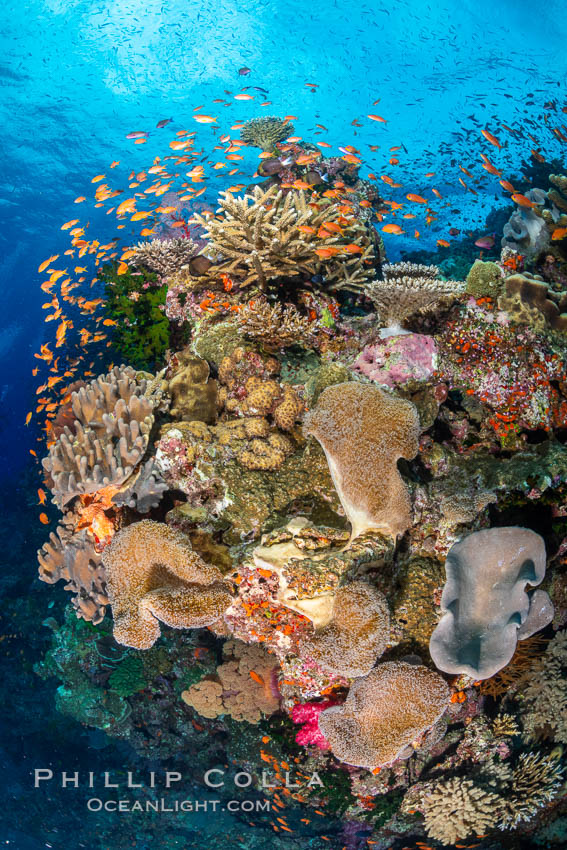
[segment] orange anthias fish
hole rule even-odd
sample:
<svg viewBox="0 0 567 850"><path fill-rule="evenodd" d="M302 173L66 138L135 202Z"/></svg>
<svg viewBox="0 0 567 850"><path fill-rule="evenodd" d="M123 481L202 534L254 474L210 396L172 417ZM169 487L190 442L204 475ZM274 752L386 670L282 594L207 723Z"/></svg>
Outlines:
<svg viewBox="0 0 567 850"><path fill-rule="evenodd" d="M405 232L400 225L392 223L389 224L385 225L382 229L384 233L399 235Z"/></svg>
<svg viewBox="0 0 567 850"><path fill-rule="evenodd" d="M500 149L502 148L502 146L497 138L486 130L482 130L481 133L491 144Z"/></svg>
<svg viewBox="0 0 567 850"><path fill-rule="evenodd" d="M427 199L426 199L419 195L410 193L410 194L406 195L406 198L410 201L416 203L422 204L426 204L428 203Z"/></svg>
<svg viewBox="0 0 567 850"><path fill-rule="evenodd" d="M528 208L532 208L536 205L524 195L519 193L514 193L511 197L514 202L520 206Z"/></svg>

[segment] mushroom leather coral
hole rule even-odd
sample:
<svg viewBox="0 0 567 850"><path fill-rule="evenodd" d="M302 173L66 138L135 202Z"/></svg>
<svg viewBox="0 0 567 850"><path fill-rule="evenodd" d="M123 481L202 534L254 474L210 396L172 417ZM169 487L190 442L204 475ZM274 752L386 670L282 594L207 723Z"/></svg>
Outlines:
<svg viewBox="0 0 567 850"><path fill-rule="evenodd" d="M338 590L334 599L331 622L300 642L298 650L299 657L308 657L315 661L322 667L334 673L350 677L359 677L369 673L376 661L383 653L386 648L389 636L389 611L386 599L382 593L363 581L354 581Z"/></svg>
<svg viewBox="0 0 567 850"><path fill-rule="evenodd" d="M114 619L114 637L119 643L139 649L150 648L160 635L160 621L174 628L192 628L210 625L221 617L231 601L231 596L219 570L215 567L207 564L193 551L187 538L179 532L153 520L142 520L121 530L104 551L103 560L106 569L107 589Z"/></svg>
<svg viewBox="0 0 567 850"><path fill-rule="evenodd" d="M465 673L477 679L488 679L507 665L513 656L519 636L527 637L551 621L553 614L553 607L547 598L547 617L541 617L542 591L535 599L537 609L530 618L531 598L526 591L526 584L539 585L545 576L546 556L543 539L533 531L517 527L483 529L469 535L454 544L448 554L445 566L447 578L441 600L443 615L430 640L430 654L437 668L448 673Z"/></svg>
<svg viewBox="0 0 567 850"><path fill-rule="evenodd" d="M365 677L355 680L343 705L332 707L322 712L319 718L319 728L329 743L333 754L341 761L351 765L373 769L396 760L405 748L440 718L449 703L450 691L446 682L436 673L423 666L418 666L403 662L387 662L375 668Z"/></svg>
<svg viewBox="0 0 567 850"><path fill-rule="evenodd" d="M315 436L325 451L331 475L342 505L352 526L352 539L371 529L384 531L394 537L404 533L411 521L409 495L395 462L401 457L412 459L418 451L419 421L417 409L411 402L394 397L376 387L350 382L329 386L319 397L316 407L307 414L304 421L304 434Z"/></svg>

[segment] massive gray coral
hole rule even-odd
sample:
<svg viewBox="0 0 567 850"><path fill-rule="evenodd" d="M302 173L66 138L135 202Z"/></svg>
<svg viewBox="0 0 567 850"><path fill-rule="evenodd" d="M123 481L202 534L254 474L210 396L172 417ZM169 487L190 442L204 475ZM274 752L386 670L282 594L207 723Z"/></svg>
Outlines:
<svg viewBox="0 0 567 850"><path fill-rule="evenodd" d="M452 674L465 673L477 679L488 679L509 663L514 653L518 638L527 637L550 622L553 616L553 607L548 598L542 598L541 591L536 598L537 603L531 613L531 598L526 591L526 584L539 585L545 576L546 556L543 539L533 531L516 527L483 529L465 537L453 545L448 554L445 566L447 578L441 600L443 615L430 640L430 654L438 669Z"/></svg>

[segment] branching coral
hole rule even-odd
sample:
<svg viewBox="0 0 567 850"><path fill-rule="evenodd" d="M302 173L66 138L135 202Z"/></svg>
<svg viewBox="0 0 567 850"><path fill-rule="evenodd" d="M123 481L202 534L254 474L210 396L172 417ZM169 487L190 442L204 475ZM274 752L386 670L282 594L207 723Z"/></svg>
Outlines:
<svg viewBox="0 0 567 850"><path fill-rule="evenodd" d="M340 213L338 207L325 198L316 204L310 204L304 191L285 193L276 186L265 189L255 185L251 193L239 198L228 192L221 193L219 201L221 216L217 218L206 218L196 214L195 219L205 230L213 251L224 259L221 263L210 270L209 274L231 276L242 288L254 284L264 291L270 280L301 275L311 276L319 272L325 275L331 288L363 283L373 275L366 262L371 264L375 256L368 230L353 218L347 218ZM333 231L324 231L325 222L333 225ZM326 236L317 236L322 229Z"/></svg>
<svg viewBox="0 0 567 850"><path fill-rule="evenodd" d="M373 303L378 314L382 327L387 329L388 336L401 331L405 322L418 312L430 309L444 300L456 298L462 291L463 285L455 281L445 281L434 278L437 270L435 266L428 267L416 266L406 263L384 266L384 280L373 280L365 286L364 293Z"/></svg>
<svg viewBox="0 0 567 850"><path fill-rule="evenodd" d="M556 634L539 662L535 664L530 674L527 687L523 690L522 722L525 732L533 739L541 737L550 737L567 745L567 631L561 631Z"/></svg>
<svg viewBox="0 0 567 850"><path fill-rule="evenodd" d="M472 834L483 834L498 824L502 811L502 799L499 794L477 785L469 778L453 777L435 785L425 796L422 805L428 835L446 845L452 845Z"/></svg>
<svg viewBox="0 0 567 850"><path fill-rule="evenodd" d="M49 456L43 460L43 466L51 480L50 484L56 504L61 507L79 494L95 492L110 484L119 485L126 481L141 460L148 444L149 435L154 419L152 401L144 395L149 385L148 379L127 366L116 367L105 376L100 376L86 386L73 393L71 402L75 418L72 426L65 426L60 436L50 449Z"/></svg>
<svg viewBox="0 0 567 850"><path fill-rule="evenodd" d="M313 659L317 664L333 673L354 678L367 675L386 648L389 638L389 611L386 599L377 589L362 581L354 581L338 590L334 598L330 622L299 642L298 651L300 657Z"/></svg>
<svg viewBox="0 0 567 850"><path fill-rule="evenodd" d="M441 600L443 615L430 640L430 653L438 669L451 673L465 673L477 679L489 678L509 663L513 655L521 628L525 629L527 637L532 633L527 625L530 615L531 599L525 590L526 584L538 585L545 576L546 557L543 539L533 531L516 527L481 530L465 537L451 548L445 566L447 577ZM550 602L541 628L552 620L553 610Z"/></svg>
<svg viewBox="0 0 567 850"><path fill-rule="evenodd" d="M106 591L105 572L101 562L101 557L95 550L93 541L88 536L86 528L72 535L65 526L58 526L56 533L51 533L49 539L38 553L39 567L39 577L42 581L52 584L61 579L66 581L65 589L75 594L72 603L78 617L90 621L95 625L103 621L109 600Z"/></svg>
<svg viewBox="0 0 567 850"><path fill-rule="evenodd" d="M263 344L265 348L276 350L298 344L307 348L315 346L318 325L307 317L302 315L293 305L271 304L266 300L258 298L247 304L239 311L236 319L239 329L249 338Z"/></svg>
<svg viewBox="0 0 567 850"><path fill-rule="evenodd" d="M319 719L319 727L331 746L331 750L338 759L349 764L373 769L396 760L404 750L441 717L449 703L450 689L439 675L425 667L412 665L405 662L387 662L372 670L366 677L355 680L343 705L332 707L322 712Z"/></svg>
<svg viewBox="0 0 567 850"><path fill-rule="evenodd" d="M242 141L251 146L260 148L264 151L272 151L278 143L293 135L294 131L294 126L289 122L273 116L264 116L247 121L241 129L241 137Z"/></svg>
<svg viewBox="0 0 567 850"><path fill-rule="evenodd" d="M417 411L412 403L389 395L376 387L351 382L330 386L320 395L316 407L307 414L304 423L304 434L315 436L324 449L335 486L352 528L353 539L371 528L381 530L395 537L404 533L410 523L410 502L408 493L395 462L401 457L412 459L418 451L419 423Z"/></svg>
<svg viewBox="0 0 567 850"><path fill-rule="evenodd" d="M210 625L221 617L232 599L218 569L205 563L192 549L188 540L185 536L163 524L144 519L121 530L104 551L103 560L106 570L107 588L114 619L114 637L120 643L140 649L146 649L152 646L160 635L159 621L175 628L190 628Z"/></svg>
<svg viewBox="0 0 567 850"><path fill-rule="evenodd" d="M140 242L134 249L135 253L131 259L132 265L145 267L166 278L178 271L184 266L188 265L190 261L198 253L198 246L189 239L185 238L163 239L165 240L156 239L149 242Z"/></svg>
<svg viewBox="0 0 567 850"><path fill-rule="evenodd" d="M514 767L509 790L504 795L500 828L512 828L522 822L530 821L542 807L556 796L561 786L562 771L557 758L536 752L521 753L517 763Z"/></svg>

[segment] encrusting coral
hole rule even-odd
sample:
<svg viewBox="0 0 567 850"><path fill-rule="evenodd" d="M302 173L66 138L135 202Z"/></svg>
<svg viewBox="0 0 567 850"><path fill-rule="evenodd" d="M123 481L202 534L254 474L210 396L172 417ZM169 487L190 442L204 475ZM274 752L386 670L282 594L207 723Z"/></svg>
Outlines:
<svg viewBox="0 0 567 850"><path fill-rule="evenodd" d="M117 642L139 649L146 649L152 646L160 635L160 621L174 628L192 628L210 625L220 618L230 603L231 595L218 569L205 563L192 549L188 539L182 534L164 524L148 520L143 520L122 529L104 551L103 562L106 569L107 589L114 620L114 636Z"/></svg>
<svg viewBox="0 0 567 850"><path fill-rule="evenodd" d="M168 390L171 396L170 415L178 420L187 421L201 421L211 425L216 421L217 411L217 382L209 377L210 373L210 368L206 360L198 357L189 350L185 349L175 355L169 366Z"/></svg>
<svg viewBox="0 0 567 850"><path fill-rule="evenodd" d="M277 143L283 141L294 134L294 126L289 122L273 116L265 116L247 121L241 129L241 137L242 141L251 146L260 148L264 151L270 151L274 149Z"/></svg>
<svg viewBox="0 0 567 850"><path fill-rule="evenodd" d="M72 394L71 401L74 418L73 423L64 427L62 432L50 449L48 457L43 460L43 466L49 477L55 503L61 508L78 494L92 493L109 485L119 485L125 482L141 460L148 445L149 434L154 421L153 402L145 395L150 383L144 373L137 373L130 367L118 366L106 375L102 375Z"/></svg>
<svg viewBox="0 0 567 850"><path fill-rule="evenodd" d="M334 598L330 622L310 635L299 641L298 654L303 658L309 658L325 669L333 673L353 678L367 675L387 647L390 629L388 604L384 595L370 585L362 581L354 581L338 589Z"/></svg>
<svg viewBox="0 0 567 850"><path fill-rule="evenodd" d="M199 249L197 245L187 238L175 238L171 239L155 239L149 242L140 242L134 249L134 254L131 259L132 265L145 267L166 278L178 271L184 266L188 265Z"/></svg>
<svg viewBox="0 0 567 850"><path fill-rule="evenodd" d="M316 407L308 412L304 421L304 433L315 437L323 447L337 492L352 527L352 539L371 529L381 530L395 537L404 533L410 523L410 497L395 462L401 457L412 459L418 451L419 423L417 410L411 402L395 397L376 387L350 382L330 386L319 396Z"/></svg>
<svg viewBox="0 0 567 850"><path fill-rule="evenodd" d="M404 263L398 265L387 265L383 267L384 280L373 280L364 287L364 293L375 306L381 325L389 335L401 332L405 322L417 313L431 308L444 300L457 298L464 288L460 282L439 280L433 275L438 271L436 267L426 267Z"/></svg>
<svg viewBox="0 0 567 850"><path fill-rule="evenodd" d="M338 759L348 764L372 769L394 761L424 732L442 716L449 703L450 689L441 676L425 667L404 662L387 662L371 670L367 676L355 680L344 704L327 709L319 716L319 726L333 753Z"/></svg>
<svg viewBox="0 0 567 850"><path fill-rule="evenodd" d="M512 659L518 638L529 636L549 623L553 616L553 605L544 593L543 616L541 620L539 597L536 605L537 613L530 617L532 600L525 590L526 584L539 585L545 576L546 558L544 540L533 531L516 527L504 527L478 531L463 538L450 549L445 566L447 578L441 600L442 618L432 635L429 645L431 656L438 669L451 673L465 673L477 679L490 678Z"/></svg>

